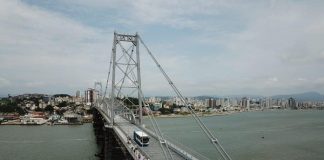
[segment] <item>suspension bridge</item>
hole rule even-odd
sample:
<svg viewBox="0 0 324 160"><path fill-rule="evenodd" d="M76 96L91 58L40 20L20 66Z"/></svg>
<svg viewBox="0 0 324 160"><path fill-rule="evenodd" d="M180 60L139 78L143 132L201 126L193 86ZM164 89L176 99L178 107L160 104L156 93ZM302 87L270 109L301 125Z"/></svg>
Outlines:
<svg viewBox="0 0 324 160"><path fill-rule="evenodd" d="M129 34L121 34L115 32L113 40L112 49L107 80L104 91L101 83L95 82L95 89L99 90L98 97L94 104L94 126L97 139L102 142L102 151L100 155L101 159L123 159L146 160L160 160L165 159L170 160L189 159L187 160L209 159L205 156L200 154L189 148L175 142L165 137L152 113L144 100L144 94L142 90L141 77L140 54L147 53L164 77L166 81L175 93L182 101L188 109L196 123L208 139L210 143L214 148L220 159L231 160L230 156L224 149L217 138L208 128L197 115L194 110L189 104L164 70L142 39L137 33L133 35ZM144 146L134 140L134 131L141 131L149 137L149 145ZM143 126L143 108L149 109L147 116L151 124L150 128Z"/></svg>

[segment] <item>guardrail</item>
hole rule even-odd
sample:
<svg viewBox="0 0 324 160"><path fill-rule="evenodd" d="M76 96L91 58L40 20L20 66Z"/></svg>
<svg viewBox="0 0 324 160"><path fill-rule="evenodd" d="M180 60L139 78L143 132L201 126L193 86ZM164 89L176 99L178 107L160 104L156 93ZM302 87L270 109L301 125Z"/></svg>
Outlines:
<svg viewBox="0 0 324 160"><path fill-rule="evenodd" d="M128 136L127 133L118 126L115 126L113 127L116 133L116 130L118 133L117 129L124 134L124 137L121 137L121 135L117 134L122 141L125 146L128 150L135 160L139 159L144 160L149 160L151 159L149 155L144 152L144 151L137 147L137 143ZM126 137L126 142L125 140Z"/></svg>
<svg viewBox="0 0 324 160"><path fill-rule="evenodd" d="M167 140L165 140L166 145L168 145L172 150L180 155L184 158L188 160L198 160L198 158L197 158L184 150L183 150L179 147L173 144ZM160 139L159 137L155 135L152 131L148 129L143 127L138 127L140 128L147 133L152 137L158 140Z"/></svg>

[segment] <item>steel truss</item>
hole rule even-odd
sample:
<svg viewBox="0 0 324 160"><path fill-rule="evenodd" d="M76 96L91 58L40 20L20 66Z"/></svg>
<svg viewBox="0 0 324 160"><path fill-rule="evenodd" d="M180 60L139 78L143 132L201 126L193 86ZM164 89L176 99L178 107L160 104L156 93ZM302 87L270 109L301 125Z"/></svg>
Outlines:
<svg viewBox="0 0 324 160"><path fill-rule="evenodd" d="M133 35L121 34L115 32L114 35L113 45L106 85L104 95L103 93L103 98L105 98L111 73L111 92L109 98L110 107L106 110L112 110L111 115L112 120L114 124L114 118L116 113L122 113L117 111L119 109L129 112L134 117L138 120L133 123L135 123L142 127L142 108L144 104L144 97L141 86L140 59L139 45L142 44L165 78L173 90L189 110L194 119L216 149L224 160L231 160L231 158L222 146L216 137L201 120L199 116L195 112L167 74L138 34ZM161 148L166 159L173 159L173 158L165 139L154 117L149 111L149 118L153 126L153 130L159 139ZM138 98L138 103L131 100L132 96ZM163 147L164 144L166 147L166 151Z"/></svg>

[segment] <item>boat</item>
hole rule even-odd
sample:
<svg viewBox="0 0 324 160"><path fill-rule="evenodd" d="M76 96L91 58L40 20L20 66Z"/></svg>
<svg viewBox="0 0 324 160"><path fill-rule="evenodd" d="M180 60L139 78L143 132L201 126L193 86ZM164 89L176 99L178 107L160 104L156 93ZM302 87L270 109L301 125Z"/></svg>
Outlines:
<svg viewBox="0 0 324 160"><path fill-rule="evenodd" d="M59 122L57 123L62 124L68 124L68 121L65 119L61 119L57 121Z"/></svg>
<svg viewBox="0 0 324 160"><path fill-rule="evenodd" d="M47 121L45 119L41 118L35 118L28 116L23 116L21 119L21 124L26 125L41 125L46 123Z"/></svg>

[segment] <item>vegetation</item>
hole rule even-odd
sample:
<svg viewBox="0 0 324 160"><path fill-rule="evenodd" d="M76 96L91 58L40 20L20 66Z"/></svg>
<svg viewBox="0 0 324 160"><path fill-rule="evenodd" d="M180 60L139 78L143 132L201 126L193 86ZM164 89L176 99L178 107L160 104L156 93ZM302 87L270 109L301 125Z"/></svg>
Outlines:
<svg viewBox="0 0 324 160"><path fill-rule="evenodd" d="M54 111L54 107L51 105L47 105L44 109L45 111L50 113L51 115Z"/></svg>
<svg viewBox="0 0 324 160"><path fill-rule="evenodd" d="M52 96L56 98L57 97L72 97L70 95L66 94L56 94Z"/></svg>
<svg viewBox="0 0 324 160"><path fill-rule="evenodd" d="M0 105L5 104L7 104L11 102L8 98L2 98L0 101Z"/></svg>
<svg viewBox="0 0 324 160"><path fill-rule="evenodd" d="M43 99L43 96L39 96L41 97L34 97L20 98L15 98L14 101L18 104L26 100L31 101L37 106L39 105L39 101Z"/></svg>
<svg viewBox="0 0 324 160"><path fill-rule="evenodd" d="M138 105L139 103L138 102L138 98L130 97L126 98L122 98L121 100L127 105Z"/></svg>
<svg viewBox="0 0 324 160"><path fill-rule="evenodd" d="M170 109L166 108L162 108L164 107L160 108L159 110L161 113L162 114L169 114L173 113L173 109L168 108Z"/></svg>
<svg viewBox="0 0 324 160"><path fill-rule="evenodd" d="M61 109L56 111L57 114L62 116L66 111L67 110Z"/></svg>
<svg viewBox="0 0 324 160"><path fill-rule="evenodd" d="M11 102L10 100L6 99L2 99L0 105L0 112L3 113L19 113L20 115L24 115L26 113L21 107L17 106L17 103L15 102Z"/></svg>
<svg viewBox="0 0 324 160"><path fill-rule="evenodd" d="M44 112L44 109L39 107L36 107L34 111L39 112Z"/></svg>
<svg viewBox="0 0 324 160"><path fill-rule="evenodd" d="M93 114L95 109L94 107L91 107L90 110L86 110L86 113L89 114Z"/></svg>
<svg viewBox="0 0 324 160"><path fill-rule="evenodd" d="M58 105L59 108L60 106L60 108L68 106L68 102L64 101L62 103L61 101Z"/></svg>

